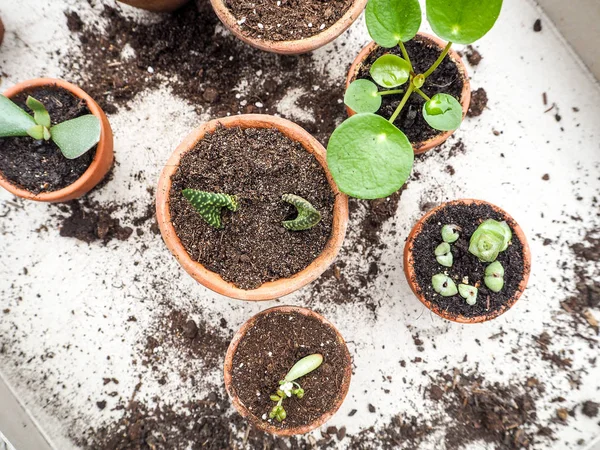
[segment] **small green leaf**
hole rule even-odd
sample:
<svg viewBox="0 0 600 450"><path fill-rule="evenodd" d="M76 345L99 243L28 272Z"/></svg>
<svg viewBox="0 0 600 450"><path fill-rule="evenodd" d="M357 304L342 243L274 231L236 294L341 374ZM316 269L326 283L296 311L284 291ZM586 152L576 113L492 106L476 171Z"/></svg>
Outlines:
<svg viewBox="0 0 600 450"><path fill-rule="evenodd" d="M426 6L427 18L434 32L444 40L462 44L471 44L485 35L494 25L500 13L502 5L502 0L426 0Z"/></svg>
<svg viewBox="0 0 600 450"><path fill-rule="evenodd" d="M378 111L382 103L382 99L378 92L377 85L370 81L365 79L359 79L352 82L346 91L344 98L344 103L354 111L357 113L374 113Z"/></svg>
<svg viewBox="0 0 600 450"><path fill-rule="evenodd" d="M323 360L323 356L320 354L313 354L303 358L296 363L290 370L285 377L286 381L290 382L302 377L315 370L322 364Z"/></svg>
<svg viewBox="0 0 600 450"><path fill-rule="evenodd" d="M319 223L321 219L321 214L306 200L296 195L290 194L285 194L281 197L283 201L292 204L296 208L298 213L296 218L293 220L283 221L283 227L289 230L296 231L301 231L310 229Z"/></svg>
<svg viewBox="0 0 600 450"><path fill-rule="evenodd" d="M235 197L227 194L207 192L193 189L184 189L182 192L183 196L188 200L200 215L210 225L217 229L222 228L221 219L221 211L223 207L235 212L239 206Z"/></svg>
<svg viewBox="0 0 600 450"><path fill-rule="evenodd" d="M446 275L442 274L437 274L432 277L432 285L435 291L439 294L445 297L449 297L457 294L458 292L455 282L451 278Z"/></svg>
<svg viewBox="0 0 600 450"><path fill-rule="evenodd" d="M447 224L442 227L441 233L443 241L449 243L453 243L458 240L459 236L460 227L456 225L452 224Z"/></svg>
<svg viewBox="0 0 600 450"><path fill-rule="evenodd" d="M98 143L100 138L101 130L100 120L94 115L88 114L57 124L50 128L50 132L53 140L67 159L74 159L84 154Z"/></svg>
<svg viewBox="0 0 600 450"><path fill-rule="evenodd" d="M377 84L386 88L391 88L399 86L405 83L409 79L411 67L407 61L397 55L391 54L385 54L378 58L372 65L370 70L370 74Z"/></svg>
<svg viewBox="0 0 600 450"><path fill-rule="evenodd" d="M282 398L277 395L270 395L270 399L273 401L278 402L280 400L282 400L280 399Z"/></svg>
<svg viewBox="0 0 600 450"><path fill-rule="evenodd" d="M30 96L27 97L26 103L29 108L34 112L34 119L37 124L49 128L51 124L50 116L44 105L36 99Z"/></svg>
<svg viewBox="0 0 600 450"><path fill-rule="evenodd" d="M466 303L472 306L476 304L477 295L479 290L473 286L465 284L458 284L458 291L461 297L463 297L466 301Z"/></svg>
<svg viewBox="0 0 600 450"><path fill-rule="evenodd" d="M418 31L422 20L421 12L421 8L418 0L369 0L366 8L365 17L368 30L371 37L379 46L386 48L391 48L395 46L400 42L405 42L413 38Z"/></svg>
<svg viewBox="0 0 600 450"><path fill-rule="evenodd" d="M12 137L25 136L29 135L28 130L37 125L34 118L9 99L3 95L0 95L0 137Z"/></svg>
<svg viewBox="0 0 600 450"><path fill-rule="evenodd" d="M35 125L33 126L27 130L27 134L31 137L36 140L42 140L44 137L44 127L41 125Z"/></svg>
<svg viewBox="0 0 600 450"><path fill-rule="evenodd" d="M484 277L484 284L492 291L496 293L500 291L501 291L504 286L504 279L491 276L488 276Z"/></svg>
<svg viewBox="0 0 600 450"><path fill-rule="evenodd" d="M447 254L436 256L436 261L441 265L445 267L452 267L453 263L453 254L449 251Z"/></svg>
<svg viewBox="0 0 600 450"><path fill-rule="evenodd" d="M47 141L51 139L51 135L50 130L46 127L44 125L43 130L43 139Z"/></svg>
<svg viewBox="0 0 600 450"><path fill-rule="evenodd" d="M504 222L499 222L492 219L488 219L480 224L471 237L469 245L469 252L477 257L484 262L491 262L495 261L499 253L505 250L508 246L512 234L508 225Z"/></svg>
<svg viewBox="0 0 600 450"><path fill-rule="evenodd" d="M447 94L438 93L423 105L423 115L428 124L435 129L443 131L455 130L461 125L463 112L461 104L453 97Z"/></svg>
<svg viewBox="0 0 600 450"><path fill-rule="evenodd" d="M286 419L287 415L286 411L282 408L284 407L280 407L279 411L276 417L276 419L280 422L281 422Z"/></svg>
<svg viewBox="0 0 600 450"><path fill-rule="evenodd" d="M484 273L486 277L491 276L491 277L502 278L504 277L504 269L502 265L499 261L495 261L488 266L487 266Z"/></svg>
<svg viewBox="0 0 600 450"><path fill-rule="evenodd" d="M448 254L451 250L450 246L447 242L443 242L437 246L434 252L436 256L440 256Z"/></svg>
<svg viewBox="0 0 600 450"><path fill-rule="evenodd" d="M382 117L374 114L358 114L344 121L332 134L328 144L327 155L328 166L336 183L341 191L354 197L366 199L382 198L392 194L400 188L408 178L412 169L414 158L412 146L405 134Z"/></svg>

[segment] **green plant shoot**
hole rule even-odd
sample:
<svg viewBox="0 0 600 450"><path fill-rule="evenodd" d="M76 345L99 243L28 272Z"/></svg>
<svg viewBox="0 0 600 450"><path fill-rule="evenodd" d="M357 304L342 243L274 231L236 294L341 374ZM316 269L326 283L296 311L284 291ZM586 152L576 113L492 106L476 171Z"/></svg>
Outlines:
<svg viewBox="0 0 600 450"><path fill-rule="evenodd" d="M304 376L317 369L323 363L323 356L320 354L312 354L301 359L293 366L283 379L279 381L279 387L276 393L270 396L271 400L278 403L270 410L269 418L282 422L288 416L283 406L283 401L293 395L300 399L304 397L305 391L295 380Z"/></svg>
<svg viewBox="0 0 600 450"><path fill-rule="evenodd" d="M313 207L311 203L299 196L291 194L285 194L281 197L284 202L292 204L296 209L298 213L296 219L285 221L283 223L284 228L293 231L301 231L310 229L319 223L321 219L321 213Z"/></svg>
<svg viewBox="0 0 600 450"><path fill-rule="evenodd" d="M485 268L484 277L484 284L492 291L497 293L497 292L501 291L504 286L504 269L502 265L499 261L495 261Z"/></svg>
<svg viewBox="0 0 600 450"><path fill-rule="evenodd" d="M27 106L33 113L33 117L5 96L0 95L0 138L7 137L22 137L29 136L36 140L53 141L66 159L75 159L83 155L99 142L101 133L101 125L99 119L91 114L81 116L52 126L51 118L44 105L33 97L29 96L26 101Z"/></svg>
<svg viewBox="0 0 600 450"><path fill-rule="evenodd" d="M425 101L422 111L424 119L432 128L442 131L456 130L463 120L463 108L456 98L442 92L437 92L430 98L422 88L429 92L437 87L427 85L427 78L436 70L446 57L453 43L470 44L482 37L491 29L499 15L503 0L426 0L427 18L433 30L448 43L435 62L424 73L416 73L404 43L414 38L420 28L422 17L419 0L369 0L364 14L369 34L380 47L391 48L398 46L402 57L392 54L384 54L371 65L370 74L374 82L363 79L357 80L350 84L344 97L345 104L358 114L343 122L333 133L328 143L327 160L334 179L342 192L357 198L369 199L385 197L399 189L406 181L412 169L414 156L411 145L404 133L393 125L412 95L420 95ZM382 104L382 96L389 95L402 96L398 106L388 121L374 119Z"/></svg>
<svg viewBox="0 0 600 450"><path fill-rule="evenodd" d="M432 277L432 285L435 291L439 294L445 297L453 296L457 294L458 290L455 283L451 278L444 274L437 274Z"/></svg>
<svg viewBox="0 0 600 450"><path fill-rule="evenodd" d="M476 304L478 290L476 287L465 284L458 284L458 291L461 297L463 297L468 305L472 306Z"/></svg>
<svg viewBox="0 0 600 450"><path fill-rule="evenodd" d="M238 210L239 206L236 197L228 194L207 192L193 189L184 189L182 192L183 196L187 199L203 219L211 226L218 229L222 228L221 215L222 209L226 208L234 212Z"/></svg>
<svg viewBox="0 0 600 450"><path fill-rule="evenodd" d="M437 262L441 265L447 267L451 267L453 263L453 255L451 251L450 243L444 242L437 246L434 252L436 257Z"/></svg>
<svg viewBox="0 0 600 450"><path fill-rule="evenodd" d="M459 238L461 229L457 225L449 224L443 226L441 232L442 237L443 241L450 244L456 242Z"/></svg>
<svg viewBox="0 0 600 450"><path fill-rule="evenodd" d="M499 222L493 219L488 219L479 225L479 226L470 238L469 252L478 257L483 262L493 262L498 257L499 253L506 250L512 237L512 233L509 226L506 222Z"/></svg>

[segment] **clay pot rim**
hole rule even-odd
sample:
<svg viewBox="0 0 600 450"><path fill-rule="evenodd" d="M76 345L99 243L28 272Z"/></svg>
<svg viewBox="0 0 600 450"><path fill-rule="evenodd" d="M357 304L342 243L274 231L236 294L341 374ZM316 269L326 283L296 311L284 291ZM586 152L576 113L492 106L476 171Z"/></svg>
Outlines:
<svg viewBox="0 0 600 450"><path fill-rule="evenodd" d="M262 311L245 322L235 334L227 350L224 365L224 378L226 390L236 410L255 427L271 434L282 436L289 436L307 433L323 425L337 412L343 403L348 393L352 374L352 359L344 338L333 324L319 314L307 308L292 306L276 306ZM309 424L291 428L279 428L270 424L249 412L237 395L232 392L232 374L233 358L241 340L260 317L273 312L289 313L294 312L315 318L332 328L336 334L339 343L345 348L349 362L344 369L344 378L338 399L331 409Z"/></svg>
<svg viewBox="0 0 600 450"><path fill-rule="evenodd" d="M259 39L250 37L244 34L234 15L230 11L225 4L224 0L210 0L215 12L223 24L239 39L247 44L264 51L282 54L295 55L310 52L323 46L340 36L343 32L349 28L360 15L365 8L368 0L354 0L351 6L341 18L332 25L316 35L303 39L286 41L273 41L265 39Z"/></svg>
<svg viewBox="0 0 600 450"><path fill-rule="evenodd" d="M460 102L463 110L463 121L469 108L471 97L471 91L468 73L465 64L454 48L451 48L448 54L458 67L459 72L463 78L463 85ZM346 80L346 90L350 85L354 81L365 59L380 46L373 41L366 45L357 56L349 69ZM443 132L423 142L417 148L417 144L413 144L414 154L421 154L440 145L448 139L456 130ZM446 44L442 40L435 36L420 31L417 35L436 44L439 47L443 49ZM347 115L351 117L356 114L352 109L346 106Z"/></svg>
<svg viewBox="0 0 600 450"><path fill-rule="evenodd" d="M89 191L104 177L113 161L113 138L109 123L102 109L89 95L80 88L64 80L51 78L36 78L31 80L23 81L9 88L2 95L11 98L26 90L47 86L55 86L66 90L78 98L85 100L87 108L101 121L101 133L94 158L87 169L74 183L61 189L55 191L36 194L15 185L7 179L0 173L0 186L16 196L31 200L45 202L63 202L77 198ZM104 172L98 181L89 186L91 179L95 177L100 170ZM108 169L104 170L107 158L109 160Z"/></svg>
<svg viewBox="0 0 600 450"><path fill-rule="evenodd" d="M348 219L348 197L339 191L327 167L325 149L316 139L301 127L285 119L273 116L257 114L248 114L211 120L199 126L186 137L172 154L166 164L159 179L156 202L156 211L158 223L162 236L167 246L186 271L201 284L218 293L234 299L257 301L271 300L286 295L299 289L318 278L330 265L336 257L344 240ZM335 195L332 230L327 243L321 254L304 269L291 277L265 283L255 289L247 290L236 287L233 283L226 282L220 275L207 269L201 264L192 260L180 241L172 224L169 208L169 194L171 187L171 176L176 172L182 155L195 147L196 143L202 139L207 132L212 132L220 125L225 127L260 128L272 128L277 129L293 141L300 142L306 150L314 156L323 168L332 191Z"/></svg>
<svg viewBox="0 0 600 450"><path fill-rule="evenodd" d="M465 324L485 322L496 318L512 308L519 299L527 286L531 270L531 252L525 235L522 229L512 216L499 207L486 201L473 199L460 199L446 202L445 202L431 210L421 217L412 229L405 243L403 263L404 263L404 272L408 283L415 296L430 310L442 318L452 321ZM421 231L425 222L433 215L442 209L458 204L483 204L488 205L497 212L503 215L510 224L513 232L521 242L523 249L523 262L524 266L522 279L513 295L502 308L489 314L472 317L468 317L461 315L454 315L445 310L443 310L435 304L424 297L417 286L413 254L414 241Z"/></svg>

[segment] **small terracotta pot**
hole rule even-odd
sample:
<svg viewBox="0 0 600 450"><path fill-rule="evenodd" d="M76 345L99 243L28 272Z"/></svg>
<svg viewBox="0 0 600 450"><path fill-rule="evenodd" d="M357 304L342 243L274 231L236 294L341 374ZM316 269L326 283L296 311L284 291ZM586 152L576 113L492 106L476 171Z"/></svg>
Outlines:
<svg viewBox="0 0 600 450"><path fill-rule="evenodd" d="M279 306L264 310L245 322L233 337L226 354L224 366L224 379L226 389L236 410L255 427L270 434L285 436L304 434L325 424L340 408L348 392L352 374L352 367L350 354L342 336L332 323L319 314L306 308L290 306ZM297 313L314 318L333 329L341 346L346 350L348 363L344 368L344 376L342 384L339 389L339 396L334 406L316 420L303 426L291 428L279 428L262 419L255 416L249 411L234 391L232 384L232 373L233 359L241 340L261 316L276 312L283 313Z"/></svg>
<svg viewBox="0 0 600 450"><path fill-rule="evenodd" d="M1 19L0 20L0 45L2 44L5 32L5 28L3 23Z"/></svg>
<svg viewBox="0 0 600 450"><path fill-rule="evenodd" d="M500 208L488 202L471 199L461 199L441 204L427 213L415 224L406 241L404 249L404 272L409 285L416 296L425 306L436 314L448 320L460 323L478 323L488 321L494 319L510 309L518 300L527 286L531 268L531 256L530 249L523 231L514 219L506 212ZM456 204L473 205L485 204L489 206L505 218L510 225L513 232L513 240L515 237L521 242L523 249L523 272L522 279L512 298L507 301L503 308L484 316L468 317L461 315L455 316L440 308L422 295L417 288L416 274L414 268L414 260L413 253L414 241L420 233L426 221L433 215L442 209Z"/></svg>
<svg viewBox="0 0 600 450"><path fill-rule="evenodd" d="M210 121L201 125L185 138L168 160L159 179L156 203L157 220L164 240L167 246L184 269L197 281L206 287L220 294L236 299L256 301L275 299L299 289L316 279L326 270L336 257L345 237L348 219L348 197L339 191L327 167L325 150L315 138L299 126L285 119L267 115L252 114L234 116ZM171 178L177 170L182 156L195 147L205 134L213 132L219 126L249 128L268 128L277 129L293 141L300 142L307 151L313 155L324 169L330 186L335 196L332 231L331 235L323 252L307 267L293 276L266 283L253 290L240 289L233 284L225 281L220 275L207 269L201 264L191 258L180 241L172 224L169 207L169 195L171 187Z"/></svg>
<svg viewBox="0 0 600 450"><path fill-rule="evenodd" d="M221 21L237 38L250 45L264 51L282 54L295 55L309 52L319 48L334 40L344 32L360 16L366 5L368 0L355 0L346 13L336 22L332 26L313 36L304 39L288 41L273 41L253 38L244 34L234 15L230 11L225 4L225 0L211 0L211 3L217 15Z"/></svg>
<svg viewBox="0 0 600 450"><path fill-rule="evenodd" d="M182 6L190 0L119 0L120 2L125 3L131 6L143 9L154 12L170 12L174 11Z"/></svg>
<svg viewBox="0 0 600 450"><path fill-rule="evenodd" d="M60 190L36 194L16 186L6 179L0 174L0 186L4 188L16 196L31 200L43 202L64 202L81 197L102 181L111 168L114 160L113 147L113 134L106 115L96 102L80 88L68 82L59 79L45 78L38 78L17 84L5 91L4 95L11 99L23 91L46 86L55 86L66 90L75 96L86 101L87 109L101 121L101 134L93 161L83 175L72 184Z"/></svg>
<svg viewBox="0 0 600 450"><path fill-rule="evenodd" d="M455 50L451 48L448 55L456 64L463 78L463 87L460 101L463 111L463 119L465 118L470 104L471 94L470 84L468 74L465 66L461 58ZM349 70L346 81L346 90L357 77L358 73L367 57L380 47L374 42L371 42L360 52L354 61ZM421 154L431 149L440 145L444 142L452 135L454 131L446 131L426 141L418 143L413 143L413 147L415 154ZM447 44L434 36L420 32L417 35L424 39L432 42L443 50ZM346 106L347 113L350 117L356 114L352 109Z"/></svg>

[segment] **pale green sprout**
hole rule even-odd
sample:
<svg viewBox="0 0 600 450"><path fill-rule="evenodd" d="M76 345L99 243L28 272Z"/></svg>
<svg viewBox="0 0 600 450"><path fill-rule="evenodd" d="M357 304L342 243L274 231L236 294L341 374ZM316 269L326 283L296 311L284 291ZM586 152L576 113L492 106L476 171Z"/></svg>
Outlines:
<svg viewBox="0 0 600 450"><path fill-rule="evenodd" d="M269 418L274 419L281 423L288 416L282 404L284 399L293 395L302 400L305 393L304 389L294 380L300 378L317 369L323 363L323 356L320 354L312 354L301 359L292 367L283 380L279 380L279 388L276 393L271 395L270 399L277 403L271 410L269 414Z"/></svg>
<svg viewBox="0 0 600 450"><path fill-rule="evenodd" d="M455 283L451 278L446 275L442 274L437 274L432 277L432 284L435 291L439 294L445 297L455 296L458 292L457 287Z"/></svg>
<svg viewBox="0 0 600 450"><path fill-rule="evenodd" d="M467 304L472 306L476 304L478 290L476 287L465 284L458 284L458 291L461 297L465 299Z"/></svg>
<svg viewBox="0 0 600 450"><path fill-rule="evenodd" d="M453 255L451 252L451 247L446 241L437 246L434 252L436 257L437 262L441 265L447 267L451 267L453 263Z"/></svg>
<svg viewBox="0 0 600 450"><path fill-rule="evenodd" d="M478 257L483 262L491 262L495 261L499 253L507 249L512 235L510 228L506 222L501 222L491 219L482 222L471 237L469 247L469 252Z"/></svg>
<svg viewBox="0 0 600 450"><path fill-rule="evenodd" d="M495 261L486 268L484 274L484 282L487 287L492 291L496 293L503 289L504 283L504 269L502 265L499 261Z"/></svg>
<svg viewBox="0 0 600 450"><path fill-rule="evenodd" d="M301 231L310 229L319 223L321 219L321 215L317 209L313 207L311 203L299 196L292 194L285 194L281 197L283 201L292 204L296 209L298 213L296 219L285 221L283 223L283 227L292 231Z"/></svg>
<svg viewBox="0 0 600 450"><path fill-rule="evenodd" d="M457 241L459 237L459 232L462 229L458 226L453 224L448 224L443 226L441 232L443 241L449 243L449 244L453 243Z"/></svg>

